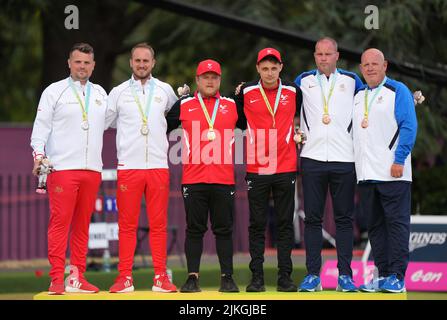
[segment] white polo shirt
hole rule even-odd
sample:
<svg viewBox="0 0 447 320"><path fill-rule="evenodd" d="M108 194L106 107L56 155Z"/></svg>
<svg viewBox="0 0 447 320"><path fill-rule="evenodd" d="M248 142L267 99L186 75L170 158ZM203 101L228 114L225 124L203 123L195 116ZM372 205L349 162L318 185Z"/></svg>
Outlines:
<svg viewBox="0 0 447 320"><path fill-rule="evenodd" d="M74 87L85 108L85 98L90 84L90 96L88 110L88 120L89 126L88 130L82 129L83 115L82 109L70 84L69 77L48 86L43 92L38 107L31 138L31 145L34 158L45 155L49 158L55 170L72 170L77 169L92 170L100 172L102 168L102 160L101 155L103 143L103 137L107 99L107 94L101 86L89 82L83 87L79 81L73 81Z"/></svg>
<svg viewBox="0 0 447 320"><path fill-rule="evenodd" d="M166 134L167 128L167 124L165 116L178 99L170 85L152 77L151 80L154 84L153 94L150 102L148 106L148 111L147 115L149 132L146 136L141 133L141 128L143 124L142 115L135 98L134 93L138 96L143 112L146 112L146 105L150 91L150 85L148 80L143 87L140 80L136 81L132 78L113 88L108 97L108 106L106 114L106 127L112 126L117 128L116 144L118 156L118 170L129 169L143 169L168 168L167 153L169 145ZM132 93L131 85L133 86L134 90Z"/></svg>
<svg viewBox="0 0 447 320"><path fill-rule="evenodd" d="M330 75L329 80L323 73L320 78L322 90L318 80L318 71L314 70L303 73L296 78L295 83L301 88L303 95L303 105L301 109L300 124L301 129L307 135L307 142L302 146L301 157L309 158L314 160L323 161L354 162L354 154L352 136L352 122L353 102L355 90L361 88L362 83L359 77L354 73L340 69L336 69L336 71ZM328 113L331 120L329 124L324 124L322 120L324 112L324 101L322 95L322 91L328 99L331 83L335 79L333 92L328 104Z"/></svg>

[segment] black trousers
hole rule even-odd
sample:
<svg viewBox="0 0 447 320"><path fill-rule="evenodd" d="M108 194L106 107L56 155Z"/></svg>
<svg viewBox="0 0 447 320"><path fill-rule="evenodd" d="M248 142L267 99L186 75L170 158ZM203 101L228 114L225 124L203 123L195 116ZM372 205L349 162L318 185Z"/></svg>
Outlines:
<svg viewBox="0 0 447 320"><path fill-rule="evenodd" d="M187 225L186 229L185 250L188 272L191 273L198 273L200 268L200 262L203 249L203 237L208 228L208 212L211 223L211 228L215 237L216 245L216 249L222 274L233 274L233 241L232 237L233 227L234 201L235 188L234 185L213 184L200 183L198 184L186 184L182 185L182 190L186 214L186 221Z"/></svg>
<svg viewBox="0 0 447 320"><path fill-rule="evenodd" d="M366 214L368 219L368 235L370 240L373 258L379 272L379 276L385 277L395 273L400 280L404 279L409 260L409 247L411 204L411 183L404 181L392 181L394 182L370 183L360 183L359 188L362 208Z"/></svg>
<svg viewBox="0 0 447 320"><path fill-rule="evenodd" d="M267 219L267 211L269 199L271 192L273 196L275 216L275 223L277 227L277 243L278 265L279 273L291 274L292 268L291 252L293 247L294 235L293 227L294 203L294 198L296 182L296 172L262 175L251 173L247 173L246 180L248 187L248 195L250 216L249 235L249 249L251 257L250 268L251 272L256 275L263 276L263 267L265 247L265 234Z"/></svg>
<svg viewBox="0 0 447 320"><path fill-rule="evenodd" d="M340 275L352 275L351 265L353 246L353 219L355 186L356 182L355 167L354 163L344 162L323 162L314 160L307 158L301 158L302 180L304 201L305 221L304 235L306 252L306 265L308 274L319 275L322 263L321 258L321 253L323 241L322 232L322 225L327 193L329 187L333 205L336 228L336 246L338 262L337 265Z"/></svg>

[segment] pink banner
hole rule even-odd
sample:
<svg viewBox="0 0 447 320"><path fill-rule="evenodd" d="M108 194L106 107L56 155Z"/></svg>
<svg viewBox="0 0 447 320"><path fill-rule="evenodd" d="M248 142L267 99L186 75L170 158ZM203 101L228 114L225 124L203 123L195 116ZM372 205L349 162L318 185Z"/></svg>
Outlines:
<svg viewBox="0 0 447 320"><path fill-rule="evenodd" d="M408 291L447 291L447 263L421 262L410 262L407 269L405 280L405 284ZM323 289L327 288L331 288L335 289L337 285L338 272L336 260L327 260L324 265L321 273L321 277ZM364 283L363 265L361 261L352 261L351 266L355 283L358 286ZM369 261L367 264L366 276L368 281L373 278L374 267L373 263Z"/></svg>

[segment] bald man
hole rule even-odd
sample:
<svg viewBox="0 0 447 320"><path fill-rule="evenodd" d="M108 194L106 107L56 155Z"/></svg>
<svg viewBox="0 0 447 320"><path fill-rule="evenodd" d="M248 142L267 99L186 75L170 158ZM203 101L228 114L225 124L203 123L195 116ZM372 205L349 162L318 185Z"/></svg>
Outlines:
<svg viewBox="0 0 447 320"><path fill-rule="evenodd" d="M303 145L301 153L301 168L304 202L305 219L304 233L306 253L306 262L307 274L300 286L300 291L305 292L321 291L320 271L322 262L321 253L323 243L322 228L325 204L328 190L330 190L333 205L336 228L337 257L338 261L337 265L339 273L337 291L346 292L358 291L353 282L351 265L353 245L353 225L354 195L356 183L352 134L352 121L353 101L355 92L363 86L359 77L354 73L343 70L336 66L339 56L336 40L325 37L316 42L314 56L317 69L302 73L296 78L295 83L301 88L303 95L303 105L301 109L301 128L307 136L307 142Z"/></svg>
<svg viewBox="0 0 447 320"><path fill-rule="evenodd" d="M417 122L413 97L409 89L402 83L386 77L387 63L382 52L377 49L368 49L362 54L360 68L362 74L367 84L355 95L353 121L355 163L358 183L361 200L360 204L368 219L368 232L375 264L379 272L379 278L373 279L370 283L360 286L360 290L366 292L375 292L380 291L396 293L405 292L405 286L404 279L409 259L409 244L411 201L411 183L412 179L411 162L411 151L414 145L417 133Z"/></svg>

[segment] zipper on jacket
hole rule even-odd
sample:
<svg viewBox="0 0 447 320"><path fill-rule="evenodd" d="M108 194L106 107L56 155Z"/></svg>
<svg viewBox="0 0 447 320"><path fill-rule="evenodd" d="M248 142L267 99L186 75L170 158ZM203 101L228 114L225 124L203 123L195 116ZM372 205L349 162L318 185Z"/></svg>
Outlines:
<svg viewBox="0 0 447 320"><path fill-rule="evenodd" d="M148 168L148 164L149 166L148 161L148 138L149 134L147 134L146 137L146 152L145 150L146 156L146 168Z"/></svg>
<svg viewBox="0 0 447 320"><path fill-rule="evenodd" d="M88 157L89 139L89 127L86 131L85 129L87 137L86 138L85 156L85 169L89 168L88 167ZM85 86L82 86L81 84L81 86L83 97L85 97Z"/></svg>
<svg viewBox="0 0 447 320"><path fill-rule="evenodd" d="M362 172L362 176L363 180L367 180L365 179L366 175L366 165L368 156L367 153L366 149L368 136L367 132L364 132L365 135L363 136L365 137L364 141L360 141L363 142L361 156L362 169L361 167ZM363 129L366 130L368 129Z"/></svg>
<svg viewBox="0 0 447 320"><path fill-rule="evenodd" d="M89 168L88 167L88 157L89 141L89 129L87 129L86 132L87 137L86 140L85 157L85 169Z"/></svg>

